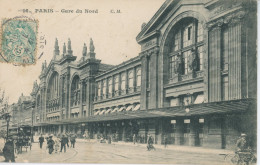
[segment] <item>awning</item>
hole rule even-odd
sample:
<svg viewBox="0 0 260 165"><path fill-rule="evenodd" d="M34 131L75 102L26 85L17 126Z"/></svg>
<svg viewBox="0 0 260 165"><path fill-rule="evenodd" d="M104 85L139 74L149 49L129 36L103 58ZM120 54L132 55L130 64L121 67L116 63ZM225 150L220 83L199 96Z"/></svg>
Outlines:
<svg viewBox="0 0 260 165"><path fill-rule="evenodd" d="M94 115L98 115L101 111L99 110L95 112Z"/></svg>
<svg viewBox="0 0 260 165"><path fill-rule="evenodd" d="M109 109L105 111L105 114L111 113L112 109Z"/></svg>
<svg viewBox="0 0 260 165"><path fill-rule="evenodd" d="M112 113L116 112L120 109L117 107L113 109L111 113Z"/></svg>
<svg viewBox="0 0 260 165"><path fill-rule="evenodd" d="M48 119L50 117L60 116L60 112L55 112L57 113L51 113L47 114Z"/></svg>
<svg viewBox="0 0 260 165"><path fill-rule="evenodd" d="M106 111L107 110L102 110L99 114L99 115L103 115Z"/></svg>
<svg viewBox="0 0 260 165"><path fill-rule="evenodd" d="M202 94L200 95L198 95L195 100L193 104L199 104L204 102L204 95Z"/></svg>
<svg viewBox="0 0 260 165"><path fill-rule="evenodd" d="M133 110L134 111L140 110L140 104L137 104Z"/></svg>
<svg viewBox="0 0 260 165"><path fill-rule="evenodd" d="M73 108L75 109L71 109L71 113L79 113L79 108Z"/></svg>
<svg viewBox="0 0 260 165"><path fill-rule="evenodd" d="M133 105L129 105L126 109L126 111L131 111L133 109Z"/></svg>
<svg viewBox="0 0 260 165"><path fill-rule="evenodd" d="M139 111L130 111L126 113L112 113L105 115L98 115L81 118L77 118L61 120L59 123L54 121L53 124L67 123L67 124L74 123L89 122L112 121L118 120L141 119L151 118L172 117L179 117L194 116L215 115L238 114L250 113L251 114L256 114L256 103L257 103L255 99L240 99L242 100L237 100L223 101L206 103L198 104L194 104L189 106L190 110L188 114L187 112L186 114L185 107L181 106L162 108L150 109ZM43 124L38 123L41 125Z"/></svg>
<svg viewBox="0 0 260 165"><path fill-rule="evenodd" d="M117 111L120 112L122 111L125 110L125 107L122 107Z"/></svg>

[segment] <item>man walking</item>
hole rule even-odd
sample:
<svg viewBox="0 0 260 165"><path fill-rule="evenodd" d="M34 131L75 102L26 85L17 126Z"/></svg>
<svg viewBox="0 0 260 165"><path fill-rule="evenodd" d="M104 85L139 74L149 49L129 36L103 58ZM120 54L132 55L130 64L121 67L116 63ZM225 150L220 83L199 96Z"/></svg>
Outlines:
<svg viewBox="0 0 260 165"><path fill-rule="evenodd" d="M61 140L61 149L60 151L61 153L64 147L64 154L66 151L67 139L66 138L64 134L63 133Z"/></svg>
<svg viewBox="0 0 260 165"><path fill-rule="evenodd" d="M48 142L47 143L49 150L49 154L53 154L52 153L54 149L54 141L52 140L52 136L49 136Z"/></svg>
<svg viewBox="0 0 260 165"><path fill-rule="evenodd" d="M14 144L12 140L12 139L9 138L9 140L8 138L3 149L3 153L5 160L5 162L9 162L11 159L11 162L15 162L14 148Z"/></svg>
<svg viewBox="0 0 260 165"><path fill-rule="evenodd" d="M39 138L40 147L42 150L42 146L44 141L44 138L41 133L41 136Z"/></svg>
<svg viewBox="0 0 260 165"><path fill-rule="evenodd" d="M77 135L73 134L70 139L71 143L71 147L73 147L74 149L76 140L76 136Z"/></svg>

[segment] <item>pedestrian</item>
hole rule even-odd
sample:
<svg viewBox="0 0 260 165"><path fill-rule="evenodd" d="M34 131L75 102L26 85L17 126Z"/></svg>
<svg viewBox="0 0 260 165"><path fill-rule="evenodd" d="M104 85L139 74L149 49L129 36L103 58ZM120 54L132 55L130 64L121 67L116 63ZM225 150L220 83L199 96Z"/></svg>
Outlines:
<svg viewBox="0 0 260 165"><path fill-rule="evenodd" d="M166 149L167 145L167 136L168 135L164 134L164 146Z"/></svg>
<svg viewBox="0 0 260 165"><path fill-rule="evenodd" d="M62 134L61 143L61 147L60 151L61 153L64 147L64 152L66 152L67 139L64 134L63 136Z"/></svg>
<svg viewBox="0 0 260 165"><path fill-rule="evenodd" d="M136 134L134 134L133 137L133 142L135 146L136 140Z"/></svg>
<svg viewBox="0 0 260 165"><path fill-rule="evenodd" d="M16 147L17 145L17 149L18 153L17 151L18 154L22 153L23 139L23 137L22 136L18 136L17 143Z"/></svg>
<svg viewBox="0 0 260 165"><path fill-rule="evenodd" d="M71 147L75 148L73 147L75 147L76 137L78 137L74 134L73 134L70 139L71 143Z"/></svg>
<svg viewBox="0 0 260 165"><path fill-rule="evenodd" d="M54 144L55 144L53 140L52 141L52 136L49 136L47 144L48 145L49 153L49 154L53 154L52 153L54 149Z"/></svg>
<svg viewBox="0 0 260 165"><path fill-rule="evenodd" d="M54 141L55 144L54 145L55 154L56 152L57 154L60 149L59 140L57 137Z"/></svg>
<svg viewBox="0 0 260 165"><path fill-rule="evenodd" d="M67 133L65 137L65 143L66 141L65 145L66 143L68 148L69 146L69 140L68 135Z"/></svg>
<svg viewBox="0 0 260 165"><path fill-rule="evenodd" d="M41 136L39 138L40 147L42 150L42 146L44 141L44 138L41 133Z"/></svg>
<svg viewBox="0 0 260 165"><path fill-rule="evenodd" d="M153 145L153 141L154 143L153 138L150 134L148 134L147 145L147 150L150 151L152 149L156 150L155 149Z"/></svg>
<svg viewBox="0 0 260 165"><path fill-rule="evenodd" d="M246 139L247 135L243 133L242 133L238 140L237 139L236 146L236 152L248 152L246 151L250 150L250 146L249 148L248 143Z"/></svg>
<svg viewBox="0 0 260 165"><path fill-rule="evenodd" d="M14 148L14 144L12 139L10 138L9 137L6 141L5 145L3 149L3 153L5 160L4 162L10 162L8 161L15 162Z"/></svg>

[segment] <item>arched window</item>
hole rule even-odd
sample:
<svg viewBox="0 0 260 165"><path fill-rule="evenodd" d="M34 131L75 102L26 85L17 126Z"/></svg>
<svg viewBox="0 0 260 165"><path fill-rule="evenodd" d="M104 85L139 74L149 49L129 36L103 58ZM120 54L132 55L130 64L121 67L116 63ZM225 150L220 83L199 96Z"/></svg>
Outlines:
<svg viewBox="0 0 260 165"><path fill-rule="evenodd" d="M117 91L118 91L119 87L119 79L117 74L114 78L114 90Z"/></svg>
<svg viewBox="0 0 260 165"><path fill-rule="evenodd" d="M170 52L170 77L172 78L176 76L174 75L181 74L187 74L196 71L202 70L203 68L203 47L204 43L203 38L203 29L201 24L197 19L191 18L185 18L179 22L174 26L172 32L171 31L172 40L172 44Z"/></svg>
<svg viewBox="0 0 260 165"><path fill-rule="evenodd" d="M121 90L125 90L126 82L125 83L126 80L125 73L122 73L121 76Z"/></svg>
<svg viewBox="0 0 260 165"><path fill-rule="evenodd" d="M136 86L139 87L141 86L141 68L138 68L136 74Z"/></svg>
<svg viewBox="0 0 260 165"><path fill-rule="evenodd" d="M103 96L107 96L107 84L106 80L107 79L103 80L103 91L102 89L103 93Z"/></svg>
<svg viewBox="0 0 260 165"><path fill-rule="evenodd" d="M98 82L98 91L97 96L100 97L101 95L101 82Z"/></svg>
<svg viewBox="0 0 260 165"><path fill-rule="evenodd" d="M80 96L79 81L80 80L79 76L75 76L72 81L71 88L71 106L77 106L79 103Z"/></svg>
<svg viewBox="0 0 260 165"><path fill-rule="evenodd" d="M112 78L109 78L108 83L108 91L109 95L112 95Z"/></svg>
<svg viewBox="0 0 260 165"><path fill-rule="evenodd" d="M128 88L132 88L133 86L133 71L129 71L128 74Z"/></svg>
<svg viewBox="0 0 260 165"><path fill-rule="evenodd" d="M50 78L49 81L47 91L47 108L57 108L59 104L59 76L57 72L54 72Z"/></svg>

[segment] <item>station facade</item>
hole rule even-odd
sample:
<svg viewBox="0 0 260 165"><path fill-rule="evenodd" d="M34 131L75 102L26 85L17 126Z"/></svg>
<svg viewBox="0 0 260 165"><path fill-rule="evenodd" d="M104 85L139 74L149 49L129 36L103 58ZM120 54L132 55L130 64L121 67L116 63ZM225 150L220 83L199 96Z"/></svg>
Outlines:
<svg viewBox="0 0 260 165"><path fill-rule="evenodd" d="M138 142L146 143L148 133L153 136L156 144L164 144L181 145L228 149L234 147L237 139L241 133L247 133L251 146L256 146L256 75L256 6L255 1L190 0L167 0L159 9L148 23L143 23L141 31L136 38L141 47L141 52L135 57L118 65L112 65L104 64L96 57L94 43L91 38L89 48L84 44L81 58L77 61L77 56L74 56L70 40L63 44L61 52L57 38L55 43L53 57L49 64L43 62L39 85L35 82L31 95L35 103L33 110L33 126L36 133L49 133L56 134L70 132L80 135L87 134L91 139L106 138L111 137L113 141L120 141L131 142L135 133Z"/></svg>

